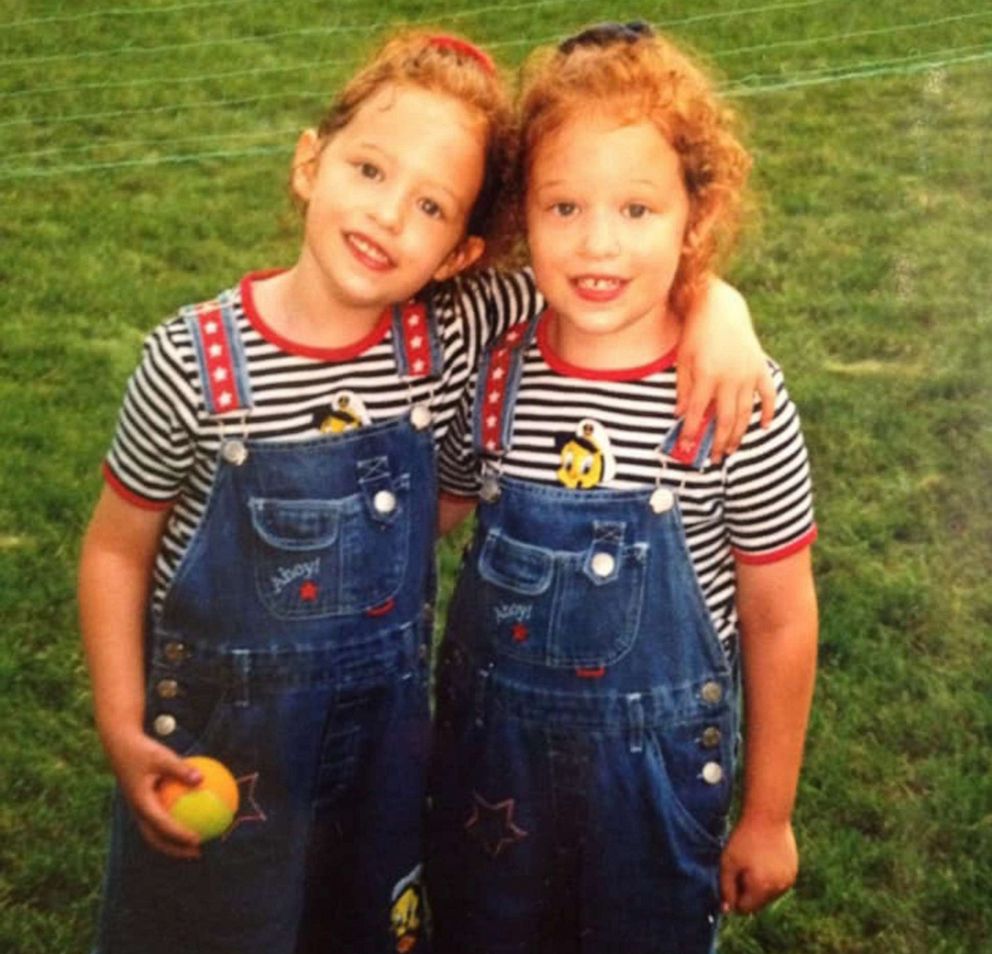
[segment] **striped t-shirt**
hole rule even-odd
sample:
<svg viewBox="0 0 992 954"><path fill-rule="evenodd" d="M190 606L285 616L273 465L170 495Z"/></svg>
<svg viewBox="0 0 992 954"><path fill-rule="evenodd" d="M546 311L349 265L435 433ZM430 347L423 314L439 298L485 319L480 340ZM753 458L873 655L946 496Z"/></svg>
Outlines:
<svg viewBox="0 0 992 954"><path fill-rule="evenodd" d="M788 397L780 369L771 365L777 391L774 420L767 430L761 429L758 404L738 450L718 464L696 470L667 457L663 464L657 449L675 423L676 382L675 350L642 367L617 371L595 371L571 366L556 355L549 344L545 313L525 354L513 415L512 435L497 468L509 477L548 484L626 489L661 484L676 489L690 556L715 628L729 654L736 646L735 562L762 563L777 561L811 543L816 538L808 460L796 407ZM475 395L474 381L459 407L440 452L441 491L463 497L478 495L483 465L473 446L471 418Z"/></svg>
<svg viewBox="0 0 992 954"><path fill-rule="evenodd" d="M317 435L322 410L346 403L359 420L376 423L405 415L416 404L430 405L436 442L444 437L482 348L510 324L535 314L540 302L528 271L506 275L490 271L437 286L431 294L438 321L443 367L439 379L409 381L398 376L388 312L365 339L346 349L320 349L289 343L270 328L255 307L251 285L267 274L250 274L230 292L236 325L241 337L255 406L243 421L210 417L204 403L195 350L186 320L179 314L158 326L146 339L141 362L130 379L112 443L104 465L104 477L115 491L136 506L154 509L172 508L162 538L154 570L153 610L159 611L166 589L202 517L215 475L222 434L255 440L306 440Z"/></svg>

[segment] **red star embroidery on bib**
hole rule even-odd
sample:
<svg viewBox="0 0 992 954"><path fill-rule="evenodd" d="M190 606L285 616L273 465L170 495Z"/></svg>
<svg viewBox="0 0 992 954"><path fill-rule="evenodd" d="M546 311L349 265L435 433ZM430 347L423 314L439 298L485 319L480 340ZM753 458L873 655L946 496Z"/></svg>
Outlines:
<svg viewBox="0 0 992 954"><path fill-rule="evenodd" d="M489 802L476 792L473 792L474 803L472 813L464 827L469 836L477 840L483 849L490 857L495 858L508 847L524 839L529 833L518 826L513 819L515 808L515 799L510 798L494 804Z"/></svg>
<svg viewBox="0 0 992 954"><path fill-rule="evenodd" d="M526 641L529 635L528 627L521 621L517 621L513 626L511 631L513 640L515 642L522 642Z"/></svg>
<svg viewBox="0 0 992 954"><path fill-rule="evenodd" d="M311 580L307 580L299 587L299 595L301 600L309 602L316 601L318 593L318 586Z"/></svg>

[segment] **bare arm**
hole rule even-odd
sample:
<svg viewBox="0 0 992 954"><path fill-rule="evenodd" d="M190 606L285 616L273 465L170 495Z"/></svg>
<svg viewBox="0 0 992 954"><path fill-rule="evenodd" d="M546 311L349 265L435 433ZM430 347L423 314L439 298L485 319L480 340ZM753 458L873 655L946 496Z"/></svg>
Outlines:
<svg viewBox="0 0 992 954"><path fill-rule="evenodd" d="M443 536L453 530L465 520L474 510L477 504L477 499L459 497L452 494L442 493L439 499L439 535Z"/></svg>
<svg viewBox="0 0 992 954"><path fill-rule="evenodd" d="M79 575L79 610L84 649L92 682L97 729L109 759L146 839L156 848L175 857L194 857L197 853L198 837L175 823L159 803L154 789L162 777L173 776L195 784L200 778L169 749L145 735L143 725L145 687L143 659L143 628L155 554L169 511L143 509L129 504L105 485L83 541Z"/></svg>
<svg viewBox="0 0 992 954"><path fill-rule="evenodd" d="M746 301L736 289L716 277L711 277L705 289L686 318L679 348L676 413L685 415L685 440L695 437L711 406L716 415L717 425L711 458L715 464L726 454L736 449L751 417L755 393L760 397L762 405L762 426L767 426L774 414L775 394L765 356L754 331Z"/></svg>
<svg viewBox="0 0 992 954"><path fill-rule="evenodd" d="M724 851L720 868L724 909L752 914L792 886L798 871L798 855L791 823L815 678L817 643L817 611L809 546L771 565L737 564L737 602L740 615L746 732L742 812Z"/></svg>

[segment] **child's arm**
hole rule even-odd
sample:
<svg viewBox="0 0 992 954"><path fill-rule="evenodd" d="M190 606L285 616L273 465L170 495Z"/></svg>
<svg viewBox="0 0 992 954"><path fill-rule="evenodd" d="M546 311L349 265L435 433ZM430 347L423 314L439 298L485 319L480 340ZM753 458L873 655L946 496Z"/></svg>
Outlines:
<svg viewBox="0 0 992 954"><path fill-rule="evenodd" d="M160 804L155 789L161 778L172 776L195 785L200 774L188 767L172 750L148 737L143 730L145 683L143 672L143 624L151 582L153 562L169 510L146 510L128 503L105 485L83 542L79 575L80 618L84 647L93 687L96 722L100 737L124 794L148 843L165 854L182 859L198 856L198 836L174 822Z"/></svg>
<svg viewBox="0 0 992 954"><path fill-rule="evenodd" d="M442 492L439 497L439 535L444 536L462 523L475 509L477 502L476 498L461 497Z"/></svg>
<svg viewBox="0 0 992 954"><path fill-rule="evenodd" d="M752 914L792 886L798 871L798 855L791 823L815 674L817 646L817 607L811 568L810 546L796 553L770 564L737 563L737 603L740 616L745 715L744 791L741 815L725 847L721 862L721 890L724 910Z"/></svg>
<svg viewBox="0 0 992 954"><path fill-rule="evenodd" d="M736 289L713 276L686 318L679 347L676 414L685 415L685 440L690 440L701 426L711 405L715 405L717 425L711 460L716 463L737 448L750 420L756 391L761 400L762 410L761 424L767 426L774 413L775 392L765 357L754 331L746 302Z"/></svg>

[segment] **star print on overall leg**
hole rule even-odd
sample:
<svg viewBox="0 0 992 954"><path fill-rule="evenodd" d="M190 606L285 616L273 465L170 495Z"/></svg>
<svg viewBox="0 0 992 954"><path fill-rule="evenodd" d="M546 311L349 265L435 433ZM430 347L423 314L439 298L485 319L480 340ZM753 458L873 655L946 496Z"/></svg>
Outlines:
<svg viewBox="0 0 992 954"><path fill-rule="evenodd" d="M259 776L258 771L249 775L243 776L236 779L239 791L239 813L223 836L222 841L227 839L242 823L255 822L265 822L268 818L256 799L255 791Z"/></svg>
<svg viewBox="0 0 992 954"><path fill-rule="evenodd" d="M524 839L529 833L516 825L513 819L515 808L515 799L510 798L496 803L490 803L477 792L473 792L474 803L472 813L464 827L469 836L477 840L485 852L492 858L497 858L504 849Z"/></svg>

